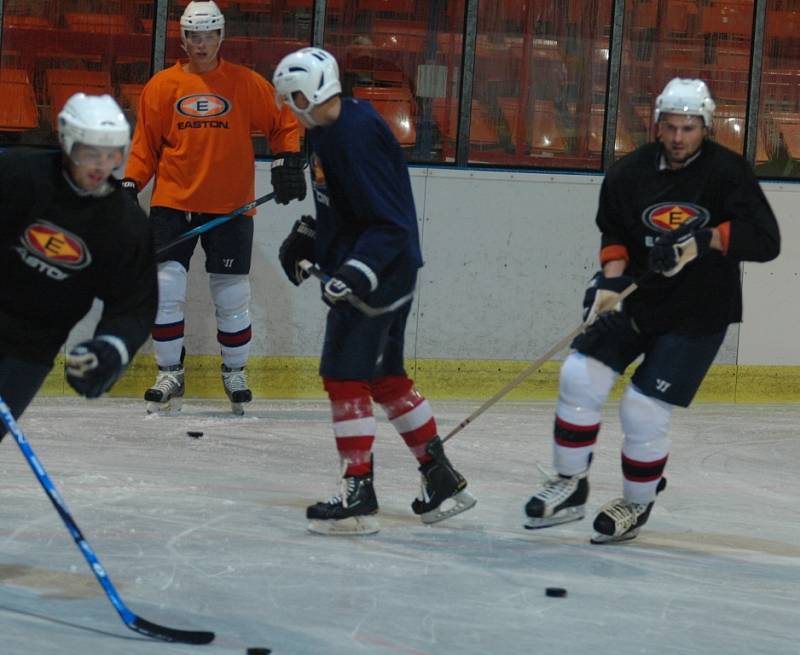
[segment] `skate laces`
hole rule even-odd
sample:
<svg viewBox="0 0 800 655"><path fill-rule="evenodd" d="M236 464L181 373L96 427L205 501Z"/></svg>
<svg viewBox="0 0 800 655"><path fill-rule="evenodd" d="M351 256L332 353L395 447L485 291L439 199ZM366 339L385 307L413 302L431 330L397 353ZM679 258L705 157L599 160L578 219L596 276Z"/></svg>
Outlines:
<svg viewBox="0 0 800 655"><path fill-rule="evenodd" d="M601 512L610 517L614 522L617 531L626 531L634 526L640 517L647 509L647 504L628 503L621 497L611 501L601 508Z"/></svg>
<svg viewBox="0 0 800 655"><path fill-rule="evenodd" d="M345 459L342 461L340 477L340 491L339 495L332 495L325 503L331 505L341 504L344 508L348 508L348 498L355 488L355 482L354 478L345 476L349 461Z"/></svg>
<svg viewBox="0 0 800 655"><path fill-rule="evenodd" d="M536 466L542 476L543 482L543 488L534 494L534 497L538 498L546 503L559 499L565 498L575 490L575 480L576 476L565 478L552 471L547 469L537 461Z"/></svg>
<svg viewBox="0 0 800 655"><path fill-rule="evenodd" d="M228 369L225 366L222 371L223 382L227 390L231 392L242 391L247 391L248 389L244 368L236 370Z"/></svg>
<svg viewBox="0 0 800 655"><path fill-rule="evenodd" d="M172 392L180 389L181 385L181 381L178 376L183 372L181 371L174 371L160 370L157 375L156 381L151 389L158 390L165 396Z"/></svg>

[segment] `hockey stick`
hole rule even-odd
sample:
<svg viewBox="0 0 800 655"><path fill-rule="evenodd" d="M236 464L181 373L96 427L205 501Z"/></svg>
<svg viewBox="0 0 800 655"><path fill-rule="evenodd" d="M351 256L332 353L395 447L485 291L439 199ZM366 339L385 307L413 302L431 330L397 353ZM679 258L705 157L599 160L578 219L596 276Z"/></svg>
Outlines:
<svg viewBox="0 0 800 655"><path fill-rule="evenodd" d="M352 293L346 296L346 300L355 308L367 316L371 318L383 315L394 311L411 301L414 295L414 291L399 298L387 306L379 307L372 307L356 296ZM331 277L323 272L315 265L304 259L299 262L300 267L311 276L315 277L324 283L329 281Z"/></svg>
<svg viewBox="0 0 800 655"><path fill-rule="evenodd" d="M152 623L134 614L123 602L92 549L69 512L62 498L18 426L5 402L0 397L0 418L14 438L48 497L54 506L106 594L127 627L134 631L146 636L164 641L200 645L209 643L215 639L214 632L180 630Z"/></svg>
<svg viewBox="0 0 800 655"><path fill-rule="evenodd" d="M159 255L169 250L175 246L183 242L208 231L220 225L233 219L247 211L267 202L271 200L276 196L275 191L271 193L261 196L237 209L232 213L215 218L186 232L170 243L157 249L155 254Z"/></svg>
<svg viewBox="0 0 800 655"><path fill-rule="evenodd" d="M475 419L491 407L540 368L548 360L566 347L594 321L596 314L589 316L586 320L555 344L544 354L536 360L516 377L459 424L442 439L443 443L449 440ZM612 300L614 306L632 294L644 280L649 279L653 273L648 272L624 289L619 295ZM599 309L607 310L612 307L600 307Z"/></svg>

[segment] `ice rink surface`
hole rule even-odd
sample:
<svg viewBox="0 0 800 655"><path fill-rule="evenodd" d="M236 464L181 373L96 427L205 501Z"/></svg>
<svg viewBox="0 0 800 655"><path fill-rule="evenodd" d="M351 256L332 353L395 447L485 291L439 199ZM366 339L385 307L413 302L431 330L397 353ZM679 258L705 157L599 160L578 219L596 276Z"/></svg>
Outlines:
<svg viewBox="0 0 800 655"><path fill-rule="evenodd" d="M475 509L430 528L422 525L408 507L420 488L415 462L386 421L380 419L375 453L381 532L368 537L322 537L307 533L304 507L337 491L338 466L326 402L255 401L242 419L226 413L227 404L187 400L181 417L145 417L143 403L127 400L40 399L19 423L128 607L145 619L177 628L215 631L218 639L207 647L152 642L124 627L10 436L0 447L2 502L0 525L0 654L14 655L244 654L247 647L267 647L274 655L657 654L800 654L800 406L700 405L674 413L673 450L667 469L668 484L639 538L622 546L589 545L594 510L621 491L619 424L614 404L608 407L593 467L587 520L539 531L524 530L522 508L540 478L535 463L549 464L553 403L499 404L447 443L448 453L478 499ZM432 403L443 434L472 412L480 403ZM550 585L567 588L567 598L545 597ZM205 432L199 440L187 436L188 429Z"/></svg>

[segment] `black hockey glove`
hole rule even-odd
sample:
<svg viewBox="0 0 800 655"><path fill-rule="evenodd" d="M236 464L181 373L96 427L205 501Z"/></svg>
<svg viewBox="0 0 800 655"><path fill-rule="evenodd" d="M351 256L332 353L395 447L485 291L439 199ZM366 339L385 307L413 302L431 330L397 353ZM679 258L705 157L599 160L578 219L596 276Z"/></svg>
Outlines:
<svg viewBox="0 0 800 655"><path fill-rule="evenodd" d="M634 282L630 276L624 275L616 277L606 277L602 272L598 272L592 279L585 292L583 303L583 321L592 320L598 315L616 309L620 309L618 300L621 293Z"/></svg>
<svg viewBox="0 0 800 655"><path fill-rule="evenodd" d="M68 382L76 392L88 398L96 398L111 388L122 372L123 368L122 356L119 349L112 343L110 337L98 337L88 341L84 341L73 348L68 354L66 360L66 376Z"/></svg>
<svg viewBox="0 0 800 655"><path fill-rule="evenodd" d="M310 276L299 265L300 260L305 259L313 263L315 259L315 252L316 220L310 216L305 215L295 222L291 231L280 247L279 252L279 259L288 278L294 285L298 286Z"/></svg>
<svg viewBox="0 0 800 655"><path fill-rule="evenodd" d="M294 199L303 200L306 195L305 158L302 153L294 152L284 152L276 155L271 165L271 181L276 197L276 203L281 204L287 204Z"/></svg>
<svg viewBox="0 0 800 655"><path fill-rule="evenodd" d="M133 199L136 204L138 204L138 195L139 191L138 187L136 183L133 179L129 178L123 178L120 183L122 190L126 193Z"/></svg>
<svg viewBox="0 0 800 655"><path fill-rule="evenodd" d="M352 294L359 298L363 299L375 288L367 274L359 268L345 262L325 284L323 290L323 298L328 304L332 306L336 303L346 299L348 295Z"/></svg>
<svg viewBox="0 0 800 655"><path fill-rule="evenodd" d="M623 311L613 310L599 314L592 324L587 327L585 331L576 337L571 344L572 348L591 355L601 342L608 338L612 338L617 342L629 342L637 339L640 333L633 319Z"/></svg>
<svg viewBox="0 0 800 655"><path fill-rule="evenodd" d="M678 229L657 238L649 254L649 270L670 277L674 276L688 263L695 259L704 255L709 251L713 233L710 228L696 229L696 221L688 221Z"/></svg>

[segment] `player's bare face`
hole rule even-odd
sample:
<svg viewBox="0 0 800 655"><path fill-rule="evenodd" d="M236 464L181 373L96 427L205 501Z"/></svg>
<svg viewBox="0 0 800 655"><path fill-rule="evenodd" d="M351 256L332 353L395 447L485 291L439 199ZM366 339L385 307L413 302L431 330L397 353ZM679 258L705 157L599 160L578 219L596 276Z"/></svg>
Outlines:
<svg viewBox="0 0 800 655"><path fill-rule="evenodd" d="M83 144L75 144L68 160L69 173L74 183L83 190L89 192L97 190L111 175L114 169L122 163L123 154L121 148L109 146L91 146Z"/></svg>
<svg viewBox="0 0 800 655"><path fill-rule="evenodd" d="M215 68L217 64L217 57L221 41L221 36L219 30L205 32L186 32L185 47L189 60L191 66L198 72L203 72Z"/></svg>
<svg viewBox="0 0 800 655"><path fill-rule="evenodd" d="M674 169L681 168L698 151L707 132L702 117L696 116L687 116L680 114L666 114L660 118L658 125L658 135L662 143L666 160L669 166Z"/></svg>

